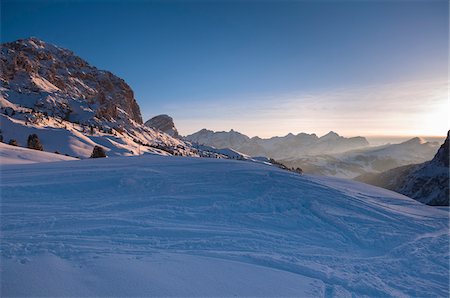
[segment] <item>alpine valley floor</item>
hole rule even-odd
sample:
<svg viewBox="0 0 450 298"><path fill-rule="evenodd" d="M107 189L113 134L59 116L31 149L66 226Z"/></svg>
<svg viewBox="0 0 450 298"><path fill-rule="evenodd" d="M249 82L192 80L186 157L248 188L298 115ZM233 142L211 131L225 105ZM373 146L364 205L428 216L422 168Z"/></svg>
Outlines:
<svg viewBox="0 0 450 298"><path fill-rule="evenodd" d="M405 296L449 296L449 230L448 211L424 205L396 193L348 180L296 174L266 165L243 161L146 155L138 157L123 157L28 164L2 165L1 173L1 296L294 296L298 297Z"/></svg>

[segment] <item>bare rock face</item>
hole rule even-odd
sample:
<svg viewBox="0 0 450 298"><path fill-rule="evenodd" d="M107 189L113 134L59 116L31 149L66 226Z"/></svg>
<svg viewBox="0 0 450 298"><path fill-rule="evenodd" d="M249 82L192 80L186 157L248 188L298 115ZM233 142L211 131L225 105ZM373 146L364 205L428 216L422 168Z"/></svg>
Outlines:
<svg viewBox="0 0 450 298"><path fill-rule="evenodd" d="M180 138L180 137L176 128L174 124L173 118L167 115L163 114L154 117L147 121L145 123L146 126L157 129L171 136L176 138Z"/></svg>
<svg viewBox="0 0 450 298"><path fill-rule="evenodd" d="M133 91L123 80L110 72L97 69L70 51L42 41L35 37L1 44L0 75L1 95L8 101L17 105L29 108L74 122L97 123L104 121L111 121L119 123L126 123L132 120L139 124L143 123L139 107L134 97Z"/></svg>
<svg viewBox="0 0 450 298"><path fill-rule="evenodd" d="M450 156L449 149L449 145L450 131L448 131L446 140L445 141L443 145L442 145L433 159L433 162L439 165L449 168L449 154Z"/></svg>

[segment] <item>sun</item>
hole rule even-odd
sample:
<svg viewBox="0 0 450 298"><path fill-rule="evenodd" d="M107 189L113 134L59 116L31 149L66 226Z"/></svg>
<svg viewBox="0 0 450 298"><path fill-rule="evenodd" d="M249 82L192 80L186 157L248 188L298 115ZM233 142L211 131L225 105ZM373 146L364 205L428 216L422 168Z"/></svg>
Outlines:
<svg viewBox="0 0 450 298"><path fill-rule="evenodd" d="M445 136L450 127L450 121L449 123L450 113L450 102L446 93L445 96L443 96L425 111L419 119L417 127L416 128L421 132L417 135L441 136Z"/></svg>

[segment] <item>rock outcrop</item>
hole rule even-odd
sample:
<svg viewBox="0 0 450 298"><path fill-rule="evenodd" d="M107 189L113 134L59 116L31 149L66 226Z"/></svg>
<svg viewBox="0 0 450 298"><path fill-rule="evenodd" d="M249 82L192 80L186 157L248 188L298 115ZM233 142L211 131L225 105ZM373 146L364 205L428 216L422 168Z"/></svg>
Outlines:
<svg viewBox="0 0 450 298"><path fill-rule="evenodd" d="M92 124L107 121L125 123L132 120L139 124L142 123L141 113L132 90L123 80L110 72L97 69L70 51L42 41L35 37L1 44L0 75L2 97L11 103L74 122L87 123Z"/></svg>
<svg viewBox="0 0 450 298"><path fill-rule="evenodd" d="M180 137L174 123L173 118L168 115L164 114L153 117L149 120L145 122L145 125L151 128L157 129L171 136L176 138L180 138Z"/></svg>

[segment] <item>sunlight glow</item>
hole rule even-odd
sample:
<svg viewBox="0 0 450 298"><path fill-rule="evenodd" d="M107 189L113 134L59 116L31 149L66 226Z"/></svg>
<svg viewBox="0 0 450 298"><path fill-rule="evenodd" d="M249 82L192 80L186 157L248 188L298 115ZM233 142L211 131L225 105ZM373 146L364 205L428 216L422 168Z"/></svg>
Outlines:
<svg viewBox="0 0 450 298"><path fill-rule="evenodd" d="M367 136L445 136L449 126L449 114L448 89L446 80L414 81L343 89L339 90L325 90L307 93L300 92L273 96L265 96L241 99L224 99L212 100L211 103L190 102L183 105L168 105L167 110L174 111L173 115L182 134L189 134L204 128L219 131L228 131L232 129L251 136L269 137L304 132L322 135L332 130L344 136L354 136L358 135Z"/></svg>

